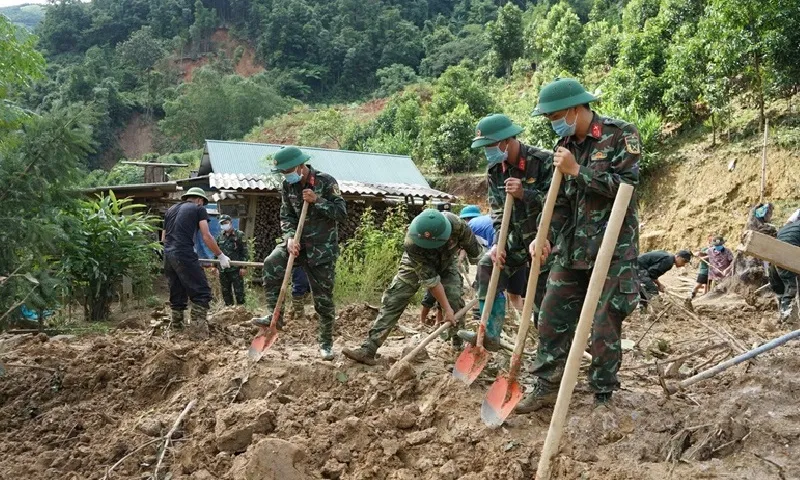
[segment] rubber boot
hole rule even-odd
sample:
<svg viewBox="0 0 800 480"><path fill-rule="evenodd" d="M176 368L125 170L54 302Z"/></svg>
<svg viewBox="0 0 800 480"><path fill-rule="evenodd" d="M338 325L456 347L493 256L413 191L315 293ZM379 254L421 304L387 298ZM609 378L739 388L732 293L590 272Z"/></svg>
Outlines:
<svg viewBox="0 0 800 480"><path fill-rule="evenodd" d="M200 339L208 338L209 334L209 330L207 318L208 311L208 307L195 304L192 304L191 315L192 336L195 338Z"/></svg>
<svg viewBox="0 0 800 480"><path fill-rule="evenodd" d="M357 349L352 350L350 349L343 349L342 354L354 361L368 365L376 365L375 354L376 352L372 349L365 345L363 345Z"/></svg>
<svg viewBox="0 0 800 480"><path fill-rule="evenodd" d="M269 312L263 317L259 317L251 319L251 323L256 326L266 328L270 327L273 313ZM277 329L282 331L284 322L283 315L278 317L277 325Z"/></svg>
<svg viewBox="0 0 800 480"><path fill-rule="evenodd" d="M291 316L287 318L287 321L305 321L305 311L306 295L301 296L292 297L291 308Z"/></svg>
<svg viewBox="0 0 800 480"><path fill-rule="evenodd" d="M594 408L605 406L610 408L613 404L612 405L613 392L598 392L594 394Z"/></svg>
<svg viewBox="0 0 800 480"><path fill-rule="evenodd" d="M184 311L180 310L172 309L171 314L169 325L171 329L176 330L182 330L184 326Z"/></svg>

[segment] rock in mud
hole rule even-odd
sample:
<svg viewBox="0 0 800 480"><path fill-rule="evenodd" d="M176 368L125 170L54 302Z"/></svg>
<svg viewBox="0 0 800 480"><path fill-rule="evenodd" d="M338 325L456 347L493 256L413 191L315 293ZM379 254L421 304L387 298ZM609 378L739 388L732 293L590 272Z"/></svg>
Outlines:
<svg viewBox="0 0 800 480"><path fill-rule="evenodd" d="M236 480L305 480L313 478L302 468L301 463L305 458L304 452L294 444L287 441L275 438L265 438L257 443L248 453L249 459L244 467L243 472L234 472L232 477Z"/></svg>
<svg viewBox="0 0 800 480"><path fill-rule="evenodd" d="M428 428L428 429L411 433L406 436L406 441L411 445L417 445L429 442L435 435L438 429L435 428Z"/></svg>
<svg viewBox="0 0 800 480"><path fill-rule="evenodd" d="M418 362L422 362L422 361L430 359L430 357L425 347L419 351L411 361ZM402 352L402 358L406 357L415 347L415 345L409 345L404 348Z"/></svg>
<svg viewBox="0 0 800 480"><path fill-rule="evenodd" d="M457 464L453 459L447 461L443 466L439 468L439 478L443 480L457 480L460 476L460 472Z"/></svg>
<svg viewBox="0 0 800 480"><path fill-rule="evenodd" d="M323 478L337 480L345 473L346 469L346 465L338 462L333 459L329 459L322 468L321 471Z"/></svg>
<svg viewBox="0 0 800 480"><path fill-rule="evenodd" d="M253 400L246 403L235 405L217 412L216 417L215 435L217 447L220 451L237 453L245 451L252 440L253 434L265 434L274 431L276 419L274 412L269 409L266 400Z"/></svg>

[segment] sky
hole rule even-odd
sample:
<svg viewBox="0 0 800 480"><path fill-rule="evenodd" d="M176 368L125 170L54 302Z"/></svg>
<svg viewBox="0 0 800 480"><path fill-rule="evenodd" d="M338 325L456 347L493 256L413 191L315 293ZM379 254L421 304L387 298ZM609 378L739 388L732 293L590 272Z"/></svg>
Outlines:
<svg viewBox="0 0 800 480"><path fill-rule="evenodd" d="M47 0L0 0L0 7L5 7L26 4L33 4L31 3L40 4L45 4Z"/></svg>

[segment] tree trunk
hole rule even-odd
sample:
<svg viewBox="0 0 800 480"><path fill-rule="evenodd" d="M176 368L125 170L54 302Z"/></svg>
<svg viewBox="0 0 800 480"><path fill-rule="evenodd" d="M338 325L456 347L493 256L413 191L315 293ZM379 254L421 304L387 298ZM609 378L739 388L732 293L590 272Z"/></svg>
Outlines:
<svg viewBox="0 0 800 480"><path fill-rule="evenodd" d="M764 109L764 102L763 83L761 74L760 63L759 51L757 49L754 53L754 65L756 78L757 92L757 98L759 110L759 125L761 129L763 129L765 116Z"/></svg>
<svg viewBox="0 0 800 480"><path fill-rule="evenodd" d="M716 146L716 129L715 114L713 111L711 115L712 131L712 142L711 146L714 147Z"/></svg>

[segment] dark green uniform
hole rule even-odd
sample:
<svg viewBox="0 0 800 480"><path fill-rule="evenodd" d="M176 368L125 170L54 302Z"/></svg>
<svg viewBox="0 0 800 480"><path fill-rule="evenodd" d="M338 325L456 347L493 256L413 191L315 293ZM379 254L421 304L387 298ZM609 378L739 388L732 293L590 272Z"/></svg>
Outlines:
<svg viewBox="0 0 800 480"><path fill-rule="evenodd" d="M538 227L538 217L541 213L553 171L552 152L521 144L518 163L513 164L508 160L489 169L487 173L488 199L495 232L494 245L498 242L501 226L506 195L504 182L509 178L520 178L524 191L522 199L515 199L510 221L509 230L506 246L506 262L499 276L498 295L506 289L509 280L518 269L526 267L530 259L528 247L535 238ZM482 311L493 267L492 259L488 253L480 259L478 266L478 297ZM499 337L505 313L503 297L499 295L495 302L499 306L493 307L493 314L497 312L487 326L488 335L495 338ZM544 295L547 277L549 272L549 262L541 268L536 294L535 304L537 311Z"/></svg>
<svg viewBox="0 0 800 480"><path fill-rule="evenodd" d="M244 284L244 280L240 273L240 268L232 266L226 269L219 269L219 275L223 298L226 305L234 305L234 295L237 304L244 305L245 299ZM224 254L228 256L232 261L248 261L248 250L244 232L232 228L227 232L223 231L217 236L216 240L218 245Z"/></svg>
<svg viewBox="0 0 800 480"><path fill-rule="evenodd" d="M591 273L620 183L638 184L639 177L640 139L636 127L628 123L594 114L587 136L581 144L572 137L561 138L557 146L563 146L573 153L581 169L577 177L565 177L558 196L550 230L550 240L554 245L553 254L557 256L550 272L538 326L540 340L533 372L545 390L558 388L587 289ZM636 260L638 255L638 223L637 200L634 196L627 210L594 320L590 343L593 359L589 374L589 385L598 393L611 392L619 387L617 376L622 357L620 342L623 319L634 310L639 300Z"/></svg>
<svg viewBox="0 0 800 480"><path fill-rule="evenodd" d="M295 235L303 203L302 190L308 188L313 189L317 196L317 201L309 206L301 238L301 252L294 265L303 267L309 279L315 307L320 319L319 332L319 342L321 346L331 348L333 341L332 335L335 312L333 298L333 290L335 278L335 264L339 253L338 238L338 224L346 219L346 202L342 197L336 180L330 175L317 171L307 164L309 171L306 184L290 184L284 180L282 184L282 203L280 211L281 227L286 241ZM289 256L285 241L274 249L264 261L263 276L267 307L271 312L275 307Z"/></svg>
<svg viewBox="0 0 800 480"><path fill-rule="evenodd" d="M381 346L397 323L400 316L420 287L429 289L442 284L451 307L455 312L464 307L462 281L458 268L458 252L463 249L469 258L474 260L481 254L482 248L468 225L452 213L442 212L446 219L450 222L452 230L448 241L441 247L428 249L417 246L407 232L404 242L404 252L396 275L382 297L381 310L376 318L362 347L372 354Z"/></svg>

